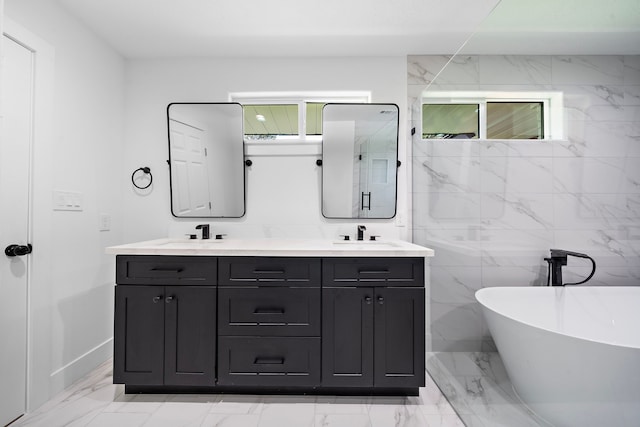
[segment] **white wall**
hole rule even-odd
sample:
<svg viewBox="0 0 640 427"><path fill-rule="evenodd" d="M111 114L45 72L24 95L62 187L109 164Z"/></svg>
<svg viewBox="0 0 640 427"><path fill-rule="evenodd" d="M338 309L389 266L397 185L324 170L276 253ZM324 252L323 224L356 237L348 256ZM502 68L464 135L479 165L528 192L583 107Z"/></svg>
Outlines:
<svg viewBox="0 0 640 427"><path fill-rule="evenodd" d="M262 155L255 155L260 147L248 146L247 151L254 164L247 171L247 204L245 217L239 219L209 220L181 220L171 216L167 160L168 154L166 107L170 102L227 101L230 92L287 91L372 91L372 102L391 102L399 105L403 124L406 119L406 60L403 56L386 58L202 59L135 60L128 62L126 84L126 139L125 174L143 166L151 167L155 183L148 191L135 190L129 181L124 183L126 216L123 242L127 242L171 236L178 237L192 231L195 225L202 222L210 223L214 233L225 233L230 237L253 237L336 238L340 234L354 234L358 223L365 223L370 231L385 238L407 238L407 177L405 141L406 129L402 126L400 132L400 158L405 166L399 170L399 216L392 220L328 220L322 217L320 206L320 168L314 164L320 147L313 147L306 155L300 147L261 150Z"/></svg>
<svg viewBox="0 0 640 427"><path fill-rule="evenodd" d="M124 60L54 2L41 0L6 0L5 15L50 45L55 52L51 60L52 69L47 78L51 84L41 90L48 92L50 117L36 117L33 182L33 236L34 252L31 259L32 273L30 281L30 350L29 409L33 409L86 373L109 356L112 350L114 265L112 257L104 254L104 247L121 241L123 126L124 92ZM82 212L52 211L53 189L82 192L84 206ZM112 231L99 232L99 213L109 213L112 217Z"/></svg>

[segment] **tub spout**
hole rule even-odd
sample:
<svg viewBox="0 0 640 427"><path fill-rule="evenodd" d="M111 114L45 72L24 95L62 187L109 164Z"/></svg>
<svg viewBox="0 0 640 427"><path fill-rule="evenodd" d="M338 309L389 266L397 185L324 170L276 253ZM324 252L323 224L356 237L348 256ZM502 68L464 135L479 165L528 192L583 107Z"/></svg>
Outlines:
<svg viewBox="0 0 640 427"><path fill-rule="evenodd" d="M576 285L584 283L591 279L595 273L596 267L595 260L586 254L563 250L557 249L550 249L550 257L544 259L549 265L550 276L547 285L555 286ZM588 259L592 262L592 270L589 276L583 281L575 283L563 283L562 274L562 267L567 265L567 256L571 256Z"/></svg>

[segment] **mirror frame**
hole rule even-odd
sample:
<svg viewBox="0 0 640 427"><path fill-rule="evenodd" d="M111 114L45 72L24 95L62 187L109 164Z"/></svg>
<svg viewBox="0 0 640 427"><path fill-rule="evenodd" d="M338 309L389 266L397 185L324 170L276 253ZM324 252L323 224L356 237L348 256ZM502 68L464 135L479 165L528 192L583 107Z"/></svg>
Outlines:
<svg viewBox="0 0 640 427"><path fill-rule="evenodd" d="M247 196L246 185L247 181L246 174L246 169L245 165L246 153L244 138L244 109L241 103L235 102L172 102L167 105L166 111L167 123L168 153L168 158L167 162L169 169L170 208L171 213L174 218L189 220L189 219L206 218L241 218L246 215L247 205L246 194ZM173 180L171 150L170 110L172 105L236 105L240 106L242 114L241 124L242 166L243 171L242 178L242 188L243 192L242 201L243 205L242 212L239 216L179 216L175 214L173 207Z"/></svg>
<svg viewBox="0 0 640 427"><path fill-rule="evenodd" d="M398 206L398 170L401 164L398 157L399 153L399 141L400 137L399 133L400 115L400 109L398 105L394 103L339 103L331 102L325 104L323 108L323 120L322 147L322 167L320 201L322 216L327 219L354 220L372 220L391 219L396 218ZM324 143L325 139L324 132L324 123L325 119L324 108L329 105L336 105L369 106L393 106L397 109L395 147L396 151L395 160L395 175L394 198L394 207L392 216L360 217L348 217L328 216L325 214L324 203L324 196L325 190L324 177L326 165L324 154Z"/></svg>

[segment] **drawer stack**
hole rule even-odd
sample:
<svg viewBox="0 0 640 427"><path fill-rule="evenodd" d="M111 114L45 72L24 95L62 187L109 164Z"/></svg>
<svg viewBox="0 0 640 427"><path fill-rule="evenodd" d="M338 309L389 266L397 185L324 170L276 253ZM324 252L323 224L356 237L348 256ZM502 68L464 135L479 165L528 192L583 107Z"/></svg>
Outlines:
<svg viewBox="0 0 640 427"><path fill-rule="evenodd" d="M218 385L272 386L291 386L314 387L320 383L321 281L321 263L320 258L244 257L219 258L218 293L218 346Z"/></svg>

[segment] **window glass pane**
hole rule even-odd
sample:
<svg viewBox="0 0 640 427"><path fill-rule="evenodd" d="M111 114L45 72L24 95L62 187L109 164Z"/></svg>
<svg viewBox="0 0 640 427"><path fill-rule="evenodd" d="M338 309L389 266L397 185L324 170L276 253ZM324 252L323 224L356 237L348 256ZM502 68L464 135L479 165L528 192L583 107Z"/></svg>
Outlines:
<svg viewBox="0 0 640 427"><path fill-rule="evenodd" d="M322 109L325 103L310 103L306 103L306 135L322 135Z"/></svg>
<svg viewBox="0 0 640 427"><path fill-rule="evenodd" d="M543 106L542 102L487 102L487 139L543 139Z"/></svg>
<svg viewBox="0 0 640 427"><path fill-rule="evenodd" d="M244 133L250 139L274 139L280 135L298 135L298 104L260 104L256 105L248 104L243 105L244 111Z"/></svg>
<svg viewBox="0 0 640 427"><path fill-rule="evenodd" d="M437 138L435 139L448 138L467 139L472 138L477 139L479 136L479 106L476 104L422 104L422 125L423 133L422 138L426 139Z"/></svg>

